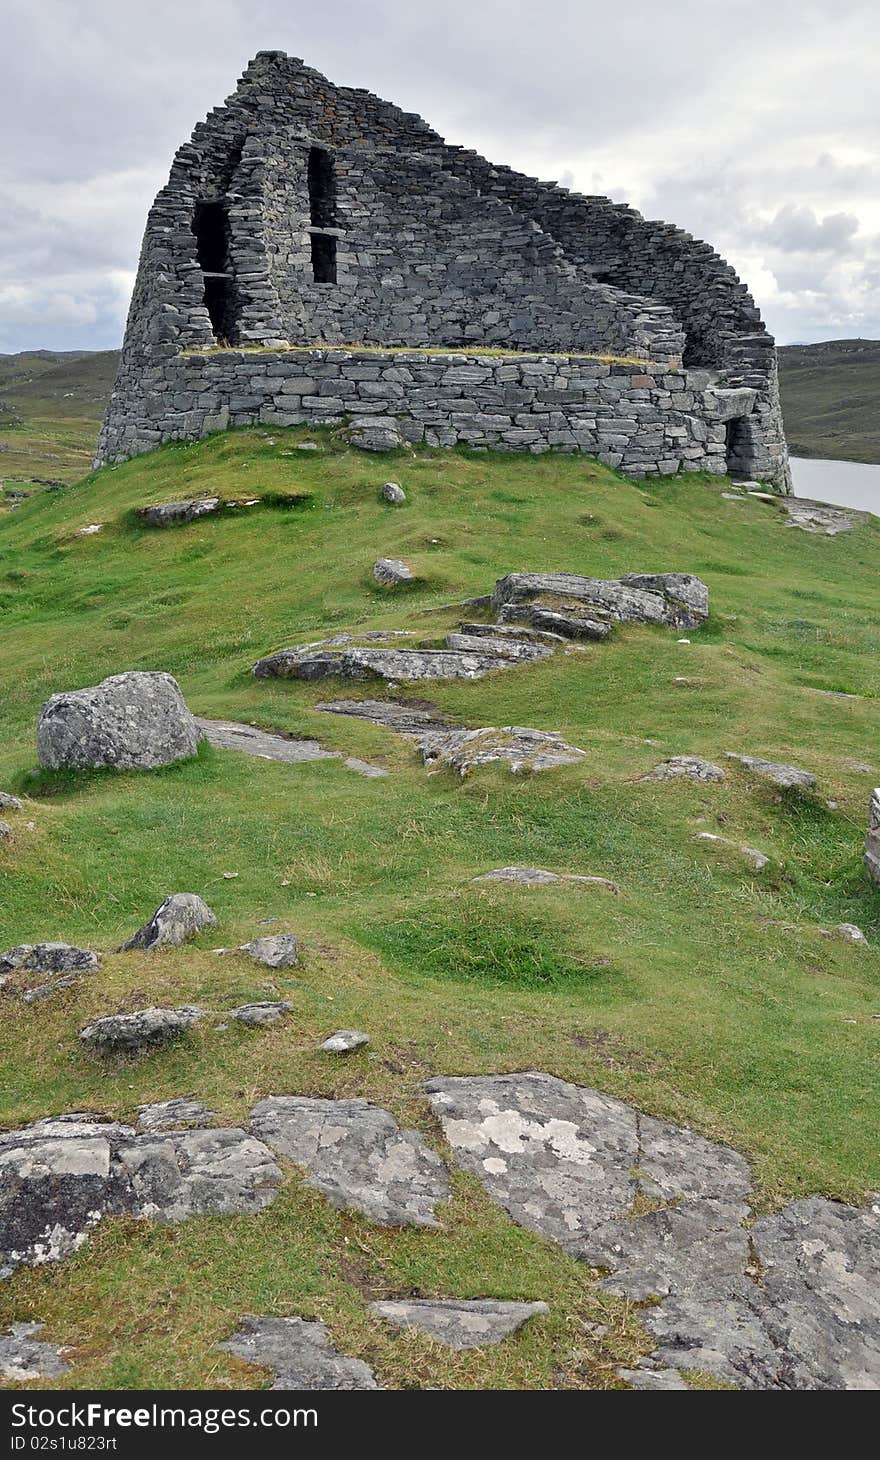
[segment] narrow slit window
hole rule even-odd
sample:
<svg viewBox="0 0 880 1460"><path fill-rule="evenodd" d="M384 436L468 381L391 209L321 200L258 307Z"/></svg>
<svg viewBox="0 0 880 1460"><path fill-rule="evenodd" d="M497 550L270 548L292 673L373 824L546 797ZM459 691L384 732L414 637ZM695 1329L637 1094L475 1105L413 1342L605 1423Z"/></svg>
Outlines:
<svg viewBox="0 0 880 1460"><path fill-rule="evenodd" d="M308 182L311 224L316 227L330 228L336 225L336 186L334 161L330 152L323 148L313 147L309 149L308 164Z"/></svg>
<svg viewBox="0 0 880 1460"><path fill-rule="evenodd" d="M335 284L337 280L336 249L338 243L334 236L322 234L311 234L311 256L314 282L319 283Z"/></svg>

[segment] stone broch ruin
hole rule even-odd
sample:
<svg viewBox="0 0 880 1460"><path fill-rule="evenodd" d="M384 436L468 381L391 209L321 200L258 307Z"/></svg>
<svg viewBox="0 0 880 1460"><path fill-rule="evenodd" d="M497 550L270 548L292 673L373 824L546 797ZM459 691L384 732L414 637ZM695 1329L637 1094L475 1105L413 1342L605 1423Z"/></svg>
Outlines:
<svg viewBox="0 0 880 1460"><path fill-rule="evenodd" d="M408 443L587 453L635 477L697 470L763 480L782 493L790 490L774 344L746 287L717 252L671 224L648 221L625 205L534 180L445 141L423 121L362 90L337 87L301 61L278 52L258 53L231 98L201 123L175 156L169 180L150 210L117 381L101 434L96 464L121 461L167 441L196 439L227 426L347 424L358 442L381 448Z"/></svg>

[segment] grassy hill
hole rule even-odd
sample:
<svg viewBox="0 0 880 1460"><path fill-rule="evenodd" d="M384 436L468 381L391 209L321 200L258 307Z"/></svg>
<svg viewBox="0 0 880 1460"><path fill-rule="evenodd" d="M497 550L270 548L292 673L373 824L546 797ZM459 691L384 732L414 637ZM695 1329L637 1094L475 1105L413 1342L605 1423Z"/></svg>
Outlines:
<svg viewBox="0 0 880 1460"><path fill-rule="evenodd" d="M0 356L0 484L25 487L34 479L76 481L91 467L100 424L115 377L119 352L64 352L36 351Z"/></svg>
<svg viewBox="0 0 880 1460"><path fill-rule="evenodd" d="M780 389L789 447L793 455L880 463L880 341L854 339L832 341L811 345L795 345L779 348Z"/></svg>
<svg viewBox="0 0 880 1460"><path fill-rule="evenodd" d="M430 1074L538 1069L612 1093L738 1147L751 1158L764 1206L816 1191L858 1200L877 1185L880 898L860 860L867 806L877 767L880 615L875 583L880 521L831 539L793 530L775 506L724 500L719 482L695 477L636 484L584 459L439 452L368 458L313 430L320 452L293 451L305 433L245 431L161 450L57 493L38 495L0 519L0 611L2 615L0 787L28 798L0 852L0 946L55 938L106 951L101 972L42 1005L6 1001L0 1034L4 1126L75 1108L131 1119L139 1102L193 1094L236 1123L268 1092L367 1097L438 1140L419 1088ZM391 1387L600 1388L615 1384L614 1367L647 1350L635 1308L600 1292L588 1269L511 1224L470 1178L456 1176L442 1232L389 1232L331 1208L296 1178L260 1217L200 1219L171 1228L108 1220L79 1254L55 1267L21 1271L0 1286L0 1323L34 1317L78 1354L64 1387L249 1387L260 1377L213 1347L245 1312L322 1316L345 1352L365 1356ZM518 569L588 572L688 570L710 584L712 619L698 632L621 626L611 642L480 680L428 685L431 700L466 725L528 725L557 731L589 753L583 765L522 777L491 766L462 782L450 772L428 775L410 745L379 728L314 709L343 686L253 679L251 664L272 649L350 628L409 628L433 642L463 616L449 603L489 591L499 575ZM36 712L48 694L133 668L170 670L194 712L277 728L388 767L387 779L362 779L336 760L285 766L214 749L162 772L32 777ZM394 1342L366 1321L363 1297L392 1292L463 1293L546 1299L552 1313L499 1348L444 1354L419 1337ZM182 1041L136 1062L99 1064L81 1049L77 1032L91 1017L150 1004L225 1007L253 998L291 998L291 1019L261 1031L204 1023ZM727 749L791 761L818 776L817 795L777 794L735 766L722 786L640 781L664 757L691 752L721 762ZM221 919L218 931L157 955L112 952L171 891L199 892ZM268 506L159 532L137 525L133 507L204 492L304 495L296 509ZM305 953L294 977L212 953L268 930L297 932ZM622 891L472 883L477 874L512 862L613 878ZM378 555L406 557L420 581L400 594L380 591L369 571ZM366 1052L334 1063L316 1045L338 1027L369 1031ZM737 854L693 840L704 829L765 851L771 864L757 874ZM867 948L820 933L846 920L868 933ZM390 510L379 494L389 476L406 487L407 506ZM607 1324L602 1339L584 1339L585 1320Z"/></svg>

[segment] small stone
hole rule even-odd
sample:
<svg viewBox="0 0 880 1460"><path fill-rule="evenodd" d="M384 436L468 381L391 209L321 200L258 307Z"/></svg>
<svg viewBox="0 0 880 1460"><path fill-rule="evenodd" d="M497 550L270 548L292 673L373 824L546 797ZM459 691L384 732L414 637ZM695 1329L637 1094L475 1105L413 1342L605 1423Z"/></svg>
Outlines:
<svg viewBox="0 0 880 1460"><path fill-rule="evenodd" d="M207 927L216 926L218 921L215 915L198 895L189 893L179 893L168 896L148 922L123 945L120 951L137 949L150 950L166 946L178 946Z"/></svg>
<svg viewBox="0 0 880 1460"><path fill-rule="evenodd" d="M301 443L298 443L296 449L302 451L318 451L322 449L318 443L310 442L305 442Z"/></svg>
<svg viewBox="0 0 880 1460"><path fill-rule="evenodd" d="M265 966L275 969L294 967L298 964L299 947L297 938L292 934L276 934L255 939L239 947L257 962Z"/></svg>
<svg viewBox="0 0 880 1460"><path fill-rule="evenodd" d="M56 1378L64 1374L71 1366L64 1358L62 1349L37 1338L45 1325L38 1322L12 1323L0 1336L0 1377L6 1380L20 1382L40 1378Z"/></svg>
<svg viewBox="0 0 880 1460"><path fill-rule="evenodd" d="M725 781L726 777L725 771L717 765L693 756L682 755L670 758L656 766L652 771L640 779L646 782L656 781L660 782L676 779L685 778L704 783L719 783Z"/></svg>
<svg viewBox="0 0 880 1460"><path fill-rule="evenodd" d="M184 1006L177 1008L150 1007L127 1014L112 1015L100 1018L85 1026L80 1032L80 1039L93 1050L102 1053L135 1053L158 1045L187 1031L204 1016L204 1010L194 1006Z"/></svg>
<svg viewBox="0 0 880 1460"><path fill-rule="evenodd" d="M293 1006L290 1002L282 1001L267 1001L248 1003L230 1011L229 1017L240 1023L255 1027L267 1026L278 1021L283 1014L291 1010Z"/></svg>
<svg viewBox="0 0 880 1460"><path fill-rule="evenodd" d="M369 1309L397 1327L419 1329L454 1351L497 1344L514 1332L531 1318L550 1311L545 1302L521 1302L487 1299L464 1300L452 1299L401 1299L370 1302Z"/></svg>
<svg viewBox="0 0 880 1460"><path fill-rule="evenodd" d="M387 502L396 505L400 505L406 502L406 494L400 485L389 481L384 484L382 490L383 499Z"/></svg>
<svg viewBox="0 0 880 1460"><path fill-rule="evenodd" d="M395 586L414 581L414 574L407 564L400 559L378 559L373 568L373 576L377 583L383 586Z"/></svg>
<svg viewBox="0 0 880 1460"><path fill-rule="evenodd" d="M74 534L78 537L83 537L96 534L103 530L105 524L101 523L84 525Z"/></svg>
<svg viewBox="0 0 880 1460"><path fill-rule="evenodd" d="M361 1360L343 1355L331 1343L326 1326L319 1321L309 1322L297 1317L262 1317L243 1315L237 1332L228 1340L219 1344L219 1348L247 1362L270 1369L274 1375L273 1390L313 1391L324 1390L377 1390L379 1386L371 1369Z"/></svg>
<svg viewBox="0 0 880 1460"><path fill-rule="evenodd" d="M10 837L13 832L13 827L7 822L0 819L0 840Z"/></svg>
<svg viewBox="0 0 880 1460"><path fill-rule="evenodd" d="M0 809L15 810L21 810L23 803L19 798L8 793L0 791Z"/></svg>
<svg viewBox="0 0 880 1460"><path fill-rule="evenodd" d="M368 1035L360 1031L352 1030L339 1030L325 1040L320 1047L322 1051L334 1053L347 1053L371 1043Z"/></svg>
<svg viewBox="0 0 880 1460"><path fill-rule="evenodd" d="M855 943L867 943L867 939L863 931L856 925L849 923L842 923L837 926L836 932L845 940Z"/></svg>

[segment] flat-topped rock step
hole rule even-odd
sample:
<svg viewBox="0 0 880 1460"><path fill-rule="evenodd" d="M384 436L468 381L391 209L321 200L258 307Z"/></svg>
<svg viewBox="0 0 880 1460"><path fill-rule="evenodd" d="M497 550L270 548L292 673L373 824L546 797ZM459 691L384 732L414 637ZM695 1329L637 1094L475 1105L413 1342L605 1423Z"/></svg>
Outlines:
<svg viewBox="0 0 880 1460"><path fill-rule="evenodd" d="M333 1100L279 1095L260 1102L252 1110L252 1129L271 1149L308 1171L307 1184L317 1189L339 1210L356 1209L381 1225L440 1227L433 1209L447 1198L449 1189L447 1169L417 1131L400 1129L390 1113L361 1099Z"/></svg>
<svg viewBox="0 0 880 1460"><path fill-rule="evenodd" d="M274 1377L272 1390L376 1390L380 1387L371 1368L361 1360L343 1355L331 1342L326 1326L319 1321L306 1321L298 1317L263 1317L243 1314L238 1330L229 1340L217 1344L219 1348L247 1362L270 1369Z"/></svg>
<svg viewBox="0 0 880 1460"><path fill-rule="evenodd" d="M516 662L529 662L550 657L554 652L556 646L550 643L544 643L526 638L514 637L479 635L451 632L446 637L447 648L456 652L467 654L489 654Z"/></svg>
<svg viewBox="0 0 880 1460"><path fill-rule="evenodd" d="M776 499L789 518L788 525L810 533L831 536L850 530L855 526L862 526L870 520L871 514L793 496L784 496Z"/></svg>
<svg viewBox="0 0 880 1460"><path fill-rule="evenodd" d="M183 524L218 512L221 507L221 499L216 496L146 506L138 509L136 515L147 526L160 528Z"/></svg>
<svg viewBox="0 0 880 1460"><path fill-rule="evenodd" d="M541 643L558 647L566 644L566 637L560 633L532 628L519 623L508 624L503 622L492 624L483 623L461 622L459 628L462 635L500 640L523 641L534 644Z"/></svg>
<svg viewBox="0 0 880 1460"><path fill-rule="evenodd" d="M434 650L367 648L329 648L313 651L294 648L284 649L257 662L252 672L258 677L277 677L293 679L315 680L327 677L338 677L362 681L377 678L392 681L414 681L430 679L478 679L495 670L513 667L514 659L485 648L469 652L455 652L451 650Z"/></svg>
<svg viewBox="0 0 880 1460"><path fill-rule="evenodd" d="M333 701L320 702L314 707L322 712L349 716L364 720L390 730L402 736L417 737L431 730L444 730L450 727L448 720L437 707L413 702L368 699L360 700L340 699Z"/></svg>
<svg viewBox="0 0 880 1460"><path fill-rule="evenodd" d="M496 581L491 604L499 616L506 605L526 604L538 598L549 610L559 601L590 605L596 612L594 616L618 621L663 624L684 629L694 629L705 621L709 613L708 588L698 577L686 574L630 574L616 580L601 580L568 573L513 573Z"/></svg>
<svg viewBox="0 0 880 1460"><path fill-rule="evenodd" d="M385 768L371 765L352 757L344 758L340 753L327 750L316 740L307 738L296 739L261 730L253 726L233 722L205 719L198 716L197 723L206 740L216 748L235 751L275 762L293 764L324 760L342 760L346 767L364 776L381 777L389 774Z"/></svg>
<svg viewBox="0 0 880 1460"><path fill-rule="evenodd" d="M531 1318L550 1312L545 1302L522 1302L488 1299L409 1299L378 1300L369 1304L370 1311L399 1328L416 1328L451 1349L461 1350L497 1344L516 1331Z"/></svg>
<svg viewBox="0 0 880 1460"><path fill-rule="evenodd" d="M582 762L586 757L586 752L565 742L558 734L520 726L508 726L499 728L455 729L430 733L422 737L418 744L425 765L434 768L447 767L455 770L463 777L474 769L494 761L506 762L514 772L535 772Z"/></svg>
<svg viewBox="0 0 880 1460"><path fill-rule="evenodd" d="M534 1071L526 1074L435 1078L426 1087L457 1165L474 1175L516 1223L609 1273L601 1286L634 1302L654 1301L640 1310L639 1319L658 1345L637 1372L660 1376L646 1386L626 1374L639 1387L682 1388L680 1369L703 1371L744 1389L873 1389L880 1386L880 1197L866 1210L810 1196L753 1222L751 1169L739 1153L690 1131L643 1114L618 1099Z"/></svg>
<svg viewBox="0 0 880 1460"><path fill-rule="evenodd" d="M499 608L499 618L503 624L526 623L533 627L533 631L540 630L550 632L564 640L582 640L602 642L611 636L611 624L598 618L596 607L580 608L575 604L560 603L553 606L545 606L539 601L528 603L506 603Z"/></svg>
<svg viewBox="0 0 880 1460"><path fill-rule="evenodd" d="M105 1123L91 1114L41 1120L27 1127L0 1134L0 1276L19 1266L59 1260L80 1248L96 1225L107 1215L126 1215L171 1223L202 1214L255 1214L274 1200L282 1180L282 1173L265 1144L238 1128L215 1128L140 1134L127 1124Z"/></svg>

